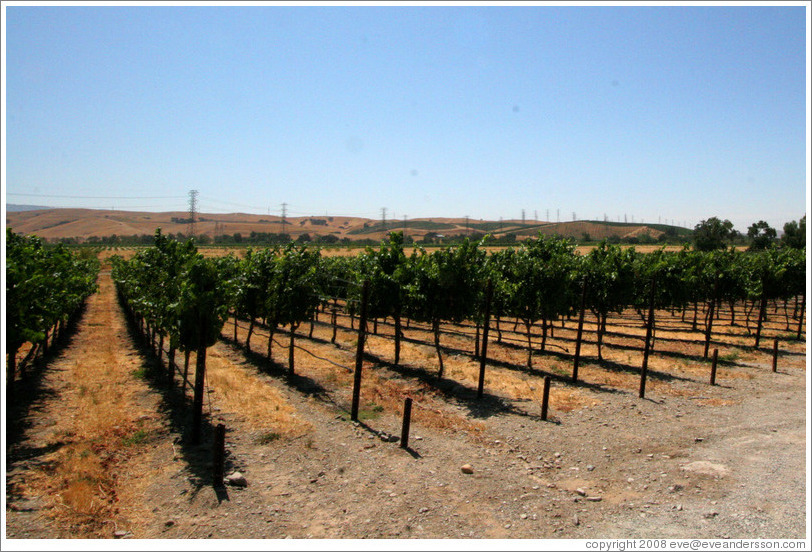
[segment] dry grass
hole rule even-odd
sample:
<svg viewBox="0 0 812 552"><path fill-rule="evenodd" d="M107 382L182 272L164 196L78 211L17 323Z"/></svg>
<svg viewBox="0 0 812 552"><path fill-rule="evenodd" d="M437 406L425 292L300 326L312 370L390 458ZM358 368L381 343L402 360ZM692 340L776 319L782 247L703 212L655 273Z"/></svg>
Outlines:
<svg viewBox="0 0 812 552"><path fill-rule="evenodd" d="M132 360L126 359L118 342L109 339L109 328L115 324L111 302L106 304L104 298L113 296L111 289L103 289L101 293L91 298L84 331L77 336L73 356L80 358L64 366L65 377L80 384L66 389L63 404L70 405L70 410L62 413L52 430L51 441L65 443L45 458L47 469L35 472L27 482L28 492L45 497L51 507L48 513L66 527L70 527L72 537L91 537L110 536L112 527L116 525L119 478L114 475L122 464L141 450L137 447L154 428L138 418L141 413L133 408L138 387L132 385ZM101 280L102 288L112 287L110 280ZM59 364L64 361L57 360L55 368L62 368Z"/></svg>
<svg viewBox="0 0 812 552"><path fill-rule="evenodd" d="M211 392L209 399L211 405L216 406L224 411L236 413L241 416L249 429L260 431L271 431L289 437L297 437L310 431L313 427L297 415L293 406L284 398L280 392L264 383L254 371L235 364L215 348L207 356L207 385Z"/></svg>
<svg viewBox="0 0 812 552"><path fill-rule="evenodd" d="M375 370L368 370L364 375L364 383L361 396L366 403L378 405L388 412L394 413L401 418L403 414L403 404L406 397L410 397L414 400L412 424L438 430L457 432L465 431L474 436L483 434L486 424L459 415L445 409L442 399L437 391L425 383L406 384L381 377Z"/></svg>
<svg viewBox="0 0 812 552"><path fill-rule="evenodd" d="M549 374L566 378L551 388L550 411L569 412L598 405L602 402L601 389L623 391L636 396L639 386L645 328L636 312L628 311L610 318L603 349L604 362L596 362L597 350L594 319L585 324L579 380L588 387L572 387L565 382L571 372L576 324L574 320L556 323L553 333L547 340L547 349L555 355L535 352L532 369L526 369L526 339L521 325L513 332L513 321L501 321L504 344L497 344L492 330L485 384L488 393L513 401L540 404L542 397L542 375ZM670 396L695 396L707 387L711 362L701 360L704 338L703 331L689 331L691 315L683 322L680 315L657 312L658 325L656 347L649 359L648 394ZM406 379L376 370L374 363L365 362L361 409L377 409L400 416L404 397L411 396L415 399L415 424L433 428L478 433L484 426L448 408L448 400L426 379ZM332 330L328 324L316 324L314 332L315 342L307 339L307 324L299 330L297 344L316 356L296 352L297 371L316 381L342 406L352 386L356 331L350 328L349 317L339 316L338 346L328 345ZM472 389L476 389L480 363L472 356L474 329L470 326L446 325L441 338L446 378ZM749 350L744 344L751 338L744 327L728 325L723 320L716 322L712 345L721 349L720 358L728 358L718 367L717 380L754 377L750 370L730 363L755 361L764 357L763 353ZM427 326L413 323L404 331L410 340L402 343L401 364L409 369L423 370L429 376L437 372L438 363L431 332ZM380 320L377 335L368 334L367 352L385 363L394 359L393 326ZM257 395L257 406L248 406L251 400L234 402L235 411L260 419L268 414L259 414L263 400L275 405L278 398L267 399L267 384ZM274 360L280 367L287 364L287 339L282 329L275 337ZM268 335L257 329L252 342L253 351L264 355ZM227 384L237 389L256 388L256 383L235 382ZM789 342L786 348L803 350L803 345ZM246 328L240 326L239 340L244 343ZM540 345L540 334L532 337L534 348ZM232 326L228 324L223 334L232 337ZM776 327L767 325L764 332L772 332ZM258 414L245 414L256 407ZM225 385L212 383L215 388Z"/></svg>

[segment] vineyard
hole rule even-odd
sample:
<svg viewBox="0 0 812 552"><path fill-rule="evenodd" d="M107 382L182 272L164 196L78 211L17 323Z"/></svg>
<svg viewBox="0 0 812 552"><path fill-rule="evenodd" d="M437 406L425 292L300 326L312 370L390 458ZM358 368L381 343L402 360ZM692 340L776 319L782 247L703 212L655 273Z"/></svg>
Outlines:
<svg viewBox="0 0 812 552"><path fill-rule="evenodd" d="M126 261L114 258L113 276L127 309L161 356L166 339L170 344L167 373L172 377L177 349L187 352L183 374L187 378L189 352L196 351L195 413L202 408L205 350L216 342L230 312L236 341L238 320L249 323L245 346L248 351L255 325L259 320L269 332L266 358L272 362L272 347L277 328L286 326L289 339L288 374L295 374L295 334L302 323L315 321L319 311L331 310L334 344L338 309L353 318L360 308L362 283L368 289L363 302L365 318L360 336L365 332L367 315L377 329L378 320L393 319L394 359L384 359L398 367L404 319L430 325L437 355L437 378L443 378L444 368L440 331L441 322L475 327L472 357L480 358L480 335L493 313L498 344L502 342L501 319L514 320L525 329L528 369L533 367L533 350L543 353L557 321L580 315L572 381L576 381L584 317L587 309L597 318L597 357L601 360L607 315L631 309L638 313L647 328L645 351L646 359L656 339L655 309L679 312L682 322L692 307L691 330L697 330L700 303L703 309L701 325L705 330L703 358L708 359L714 321L719 317L722 304L729 306L731 324L736 324L736 304L749 332L755 309L755 348L759 347L767 305L782 300L787 332L792 318L800 341L805 303L805 251L787 248L755 254L730 251L706 253L683 250L672 255L662 250L644 255L604 243L587 255L579 257L567 240L541 237L518 248L505 249L488 256L474 242L427 253L423 249L405 257L402 235L394 232L378 251L370 248L358 257L322 258L319 251L290 245L283 249L249 250L242 261L233 256L207 259L199 255L189 241L185 246L156 233L155 246ZM644 396L645 360L639 395ZM199 413L195 423L195 439L199 438ZM789 301L794 300L791 316Z"/></svg>
<svg viewBox="0 0 812 552"><path fill-rule="evenodd" d="M14 385L17 378L17 355L22 347L28 346L23 366L38 354L47 354L49 345L57 341L71 320L75 317L86 298L96 291L96 280L100 264L95 257L82 259L76 257L64 246L46 247L40 238L17 235L7 228L6 237L7 250L6 259L6 308L7 384L6 397L12 401L14 396Z"/></svg>
<svg viewBox="0 0 812 552"><path fill-rule="evenodd" d="M172 241L157 231L153 246L128 257L110 257L112 281L134 338L148 350L150 387L166 396L177 433L191 463L201 446L208 452L227 427L225 446L231 453L195 471L199 485L216 485L224 474L244 466L247 457L232 453L248 440L279 456L303 439L301 464L318 472L315 481L329 477L311 467L312 457L320 457L314 434L338 447L329 434L353 433L385 445L345 453L365 457L371 452L393 456L405 439L405 399L413 400L413 437L403 453L411 461L424 462L435 450L452 455L451 449L488 451L495 458L503 443L527 465L534 492L581 492L543 472L561 470L560 460L542 442L564 446L554 434L569 425L591 432L611 423L590 419L618 405L655 418L657 405L676 406L687 420L690 407L730 407L743 399L711 396L710 389L752 388L780 363L805 364L806 251L786 248L757 252L728 250L710 252L657 250L647 254L605 243L581 255L569 241L540 236L516 247L487 253L480 242L406 254L400 233L354 257L324 256L318 249L294 246L244 251L244 255L203 256L192 243ZM13 399L17 351L29 347L23 367L47 352L48 341L96 288L97 261L76 259L62 248L44 249L39 242L9 234L9 257L20 299L8 305L32 305L28 312L9 311L8 397ZM548 529L519 533L524 536L554 535L561 525L554 516ZM324 535L355 536L352 528L331 529L324 523ZM371 536L414 536L401 527L396 534L379 527ZM279 483L267 492L300 492L299 486ZM538 424L543 435L523 436L515 432ZM326 428L314 426L322 411L333 417ZM479 463L508 470L495 459ZM609 477L603 489L620 483ZM483 536L506 536L502 529ZM493 432L508 436L493 441ZM439 525L431 535L443 536Z"/></svg>

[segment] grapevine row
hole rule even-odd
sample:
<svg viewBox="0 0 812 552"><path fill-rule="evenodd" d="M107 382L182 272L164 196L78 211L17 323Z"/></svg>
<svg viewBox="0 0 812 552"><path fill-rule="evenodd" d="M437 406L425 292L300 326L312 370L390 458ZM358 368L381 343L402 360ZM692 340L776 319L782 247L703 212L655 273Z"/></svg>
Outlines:
<svg viewBox="0 0 812 552"><path fill-rule="evenodd" d="M99 263L96 258L80 258L63 245L47 246L39 237L16 234L7 227L6 236L6 299L7 397L13 400L17 366L17 353L27 343L32 344L32 354L37 348L43 353L47 352L49 337L52 343L64 329L72 316L76 314L86 298L96 291Z"/></svg>
<svg viewBox="0 0 812 552"><path fill-rule="evenodd" d="M191 242L179 243L156 231L154 247L139 252L128 262L117 256L113 261L113 277L121 297L139 326L162 355L165 340L169 340L169 377L174 371L175 350L186 352L185 382L190 352L197 351L194 435L199 435L206 348L216 342L230 313L235 317L235 342L237 318L249 321L245 346L249 349L256 322L262 321L270 331L267 354L270 358L276 328L288 326L290 375L294 372L294 345L298 326L314 317L319 309L340 304L352 315L356 313L364 280L370 283L366 315L372 320L391 318L395 326L395 364L399 363L403 319L431 325L439 363L439 377L443 376L440 324L470 321L477 325L477 356L488 281L492 290L491 313L497 319L512 318L523 323L527 335L528 365L532 364L531 326L542 323L541 351L545 349L547 334L555 321L588 310L598 319L598 356L608 315L632 308L644 319L651 299L657 309L687 309L700 304L716 305L726 301L732 309L743 301L759 302L759 331L767 300L793 298L805 292L805 250L777 249L761 252L720 251L702 252L685 249L675 252L660 250L646 254L604 243L585 255L579 255L570 241L540 236L517 247L488 254L478 241L428 252L418 247L410 256L405 253L402 233L393 233L376 249L369 247L357 257L322 257L320 250L290 244L284 248L248 250L244 257L203 258ZM706 319L708 340L713 317Z"/></svg>

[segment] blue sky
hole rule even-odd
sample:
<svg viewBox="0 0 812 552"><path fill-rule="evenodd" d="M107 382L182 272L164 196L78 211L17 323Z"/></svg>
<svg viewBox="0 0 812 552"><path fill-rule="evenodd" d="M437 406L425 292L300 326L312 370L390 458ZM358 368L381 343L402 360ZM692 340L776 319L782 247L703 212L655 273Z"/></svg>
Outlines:
<svg viewBox="0 0 812 552"><path fill-rule="evenodd" d="M162 6L154 7L5 5L5 202L10 203L144 210L185 210L190 189L197 189L202 212L280 213L284 202L290 215L347 215L390 218L421 217L522 218L546 220L600 219L693 224L713 216L731 220L741 232L761 218L777 228L804 215L808 189L807 7L795 6L438 6Z"/></svg>

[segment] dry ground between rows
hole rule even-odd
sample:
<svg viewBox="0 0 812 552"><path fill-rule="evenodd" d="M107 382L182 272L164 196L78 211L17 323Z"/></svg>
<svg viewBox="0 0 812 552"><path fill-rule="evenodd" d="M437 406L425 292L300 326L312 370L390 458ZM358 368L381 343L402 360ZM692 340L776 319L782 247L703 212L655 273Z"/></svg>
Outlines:
<svg viewBox="0 0 812 552"><path fill-rule="evenodd" d="M382 322L369 338L363 376L361 424L348 421L356 338L348 318L341 316L335 346L328 314L321 314L310 339L308 324L298 330L295 377L287 378L288 333L277 332L270 363L266 358L268 329L257 327L249 353L244 348L248 324L240 321L234 343L232 319L223 330L223 340L209 351L204 442L199 448L188 445L189 406L177 376L172 390L162 383L148 348L136 345L117 304L108 272L100 275L101 291L90 299L86 313L67 345L25 380L28 396L10 412L6 462L6 535L8 539L88 537L273 539L278 538L605 538L609 537L806 538L806 343L790 340L782 314L773 312L759 351L744 327L717 321L713 337L721 358L716 387L708 385L710 365L702 359L703 335L677 316L659 312L656 349L650 360L646 399L637 398L644 331L635 312L611 318L601 361L597 361L594 321L586 320L579 383L570 382L576 321L558 323L544 353L536 351L529 369L524 335L512 333L513 321L502 321L503 344L492 329L484 399L475 398L479 363L473 356L473 326L444 327L445 380L436 380L437 359L428 329L414 323L406 331L400 366L393 366L392 326ZM227 425L227 468L245 473L249 486L215 489L210 482L211 427L218 422ZM410 447L404 451L390 436L398 436L404 397L414 398ZM543 375L553 376L549 421L539 419ZM771 372L772 337L782 336L778 373ZM472 465L472 475L461 472L462 464Z"/></svg>

